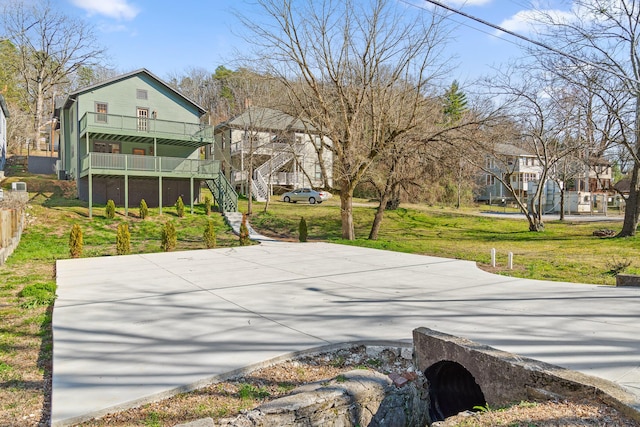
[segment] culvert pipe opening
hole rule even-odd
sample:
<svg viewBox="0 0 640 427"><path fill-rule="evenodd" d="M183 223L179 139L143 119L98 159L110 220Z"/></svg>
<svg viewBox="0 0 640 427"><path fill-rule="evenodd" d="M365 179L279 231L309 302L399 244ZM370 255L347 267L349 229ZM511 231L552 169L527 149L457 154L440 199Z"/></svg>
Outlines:
<svg viewBox="0 0 640 427"><path fill-rule="evenodd" d="M459 363L451 361L440 361L430 366L425 372L425 376L428 382L428 387L430 402L429 414L432 422L445 420L446 418L457 414L466 410L474 410L474 407L482 407L486 406L486 402L483 393L481 389L470 372Z"/></svg>

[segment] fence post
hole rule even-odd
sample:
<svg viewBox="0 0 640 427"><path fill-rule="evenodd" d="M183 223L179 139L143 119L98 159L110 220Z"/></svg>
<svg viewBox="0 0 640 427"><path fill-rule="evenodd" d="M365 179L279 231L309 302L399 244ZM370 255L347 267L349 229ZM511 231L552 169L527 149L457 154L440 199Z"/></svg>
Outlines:
<svg viewBox="0 0 640 427"><path fill-rule="evenodd" d="M491 250L491 265L494 269L496 265L496 250L497 249L493 248Z"/></svg>

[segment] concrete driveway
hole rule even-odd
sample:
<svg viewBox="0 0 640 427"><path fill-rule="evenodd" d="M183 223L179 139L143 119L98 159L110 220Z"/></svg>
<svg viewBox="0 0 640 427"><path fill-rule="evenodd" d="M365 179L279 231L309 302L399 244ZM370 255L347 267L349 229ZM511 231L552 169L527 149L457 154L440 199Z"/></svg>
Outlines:
<svg viewBox="0 0 640 427"><path fill-rule="evenodd" d="M470 262L324 243L296 243L270 242L248 247L57 261L58 295L53 314L54 353L53 368L52 424L62 425L169 394L182 387L206 383L221 374L288 353L324 345L359 340L410 340L413 329L421 326L470 339L491 346L614 381L640 398L640 288L622 288L517 279L485 273Z"/></svg>

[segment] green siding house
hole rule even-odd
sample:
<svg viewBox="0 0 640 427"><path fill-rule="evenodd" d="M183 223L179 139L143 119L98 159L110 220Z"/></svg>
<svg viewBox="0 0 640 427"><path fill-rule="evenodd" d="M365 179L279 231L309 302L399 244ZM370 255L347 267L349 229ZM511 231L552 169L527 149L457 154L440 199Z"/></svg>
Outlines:
<svg viewBox="0 0 640 427"><path fill-rule="evenodd" d="M213 143L213 131L209 126L201 124L200 119L206 110L173 89L145 68L70 93L58 111L60 126L60 151L59 174L77 182L79 199L88 201L91 216L93 203L104 204L110 199L127 211L129 206L137 206L143 197L149 206L172 206L180 196L191 205L198 199L200 186L203 181L210 189L221 211L235 211L237 207L237 196L220 170L220 161L213 159L200 159L200 148Z"/></svg>

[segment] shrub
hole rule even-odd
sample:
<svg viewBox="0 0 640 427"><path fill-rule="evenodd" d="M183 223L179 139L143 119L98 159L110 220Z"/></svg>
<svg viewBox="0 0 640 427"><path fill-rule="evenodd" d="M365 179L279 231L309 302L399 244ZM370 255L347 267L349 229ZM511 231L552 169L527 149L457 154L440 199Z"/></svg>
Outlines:
<svg viewBox="0 0 640 427"><path fill-rule="evenodd" d="M115 205L114 201L110 199L107 202L105 210L106 217L109 219L114 219L115 217Z"/></svg>
<svg viewBox="0 0 640 427"><path fill-rule="evenodd" d="M177 240L177 234L173 222L169 221L164 224L162 231L162 235L161 240L162 240L161 247L163 251L167 252L171 251L176 248Z"/></svg>
<svg viewBox="0 0 640 427"><path fill-rule="evenodd" d="M306 221L305 221L304 217L301 217L299 225L299 241L302 242L307 242L308 233Z"/></svg>
<svg viewBox="0 0 640 427"><path fill-rule="evenodd" d="M214 225L213 221L209 220L206 226L204 231L203 238L205 244L208 249L217 247L216 246L216 239Z"/></svg>
<svg viewBox="0 0 640 427"><path fill-rule="evenodd" d="M210 197L207 195L206 194L204 201L204 206L206 215L209 216L211 213L211 205L212 201Z"/></svg>
<svg viewBox="0 0 640 427"><path fill-rule="evenodd" d="M140 218L143 219L144 219L148 216L149 212L148 211L148 207L146 201L143 199L141 199L139 209Z"/></svg>
<svg viewBox="0 0 640 427"><path fill-rule="evenodd" d="M128 223L124 222L119 224L117 230L116 243L117 255L125 255L130 253L130 243L131 237L129 229Z"/></svg>
<svg viewBox="0 0 640 427"><path fill-rule="evenodd" d="M245 246L250 244L249 234L249 230L247 224L247 218L246 214L243 214L242 219L242 220L239 231L239 241L241 246Z"/></svg>
<svg viewBox="0 0 640 427"><path fill-rule="evenodd" d="M175 207L176 205L176 210L178 217L184 217L184 213L185 207L181 196L179 196L176 202Z"/></svg>
<svg viewBox="0 0 640 427"><path fill-rule="evenodd" d="M81 256L83 248L83 234L81 229L78 224L74 224L71 230L69 240L69 253L72 258L77 258Z"/></svg>

